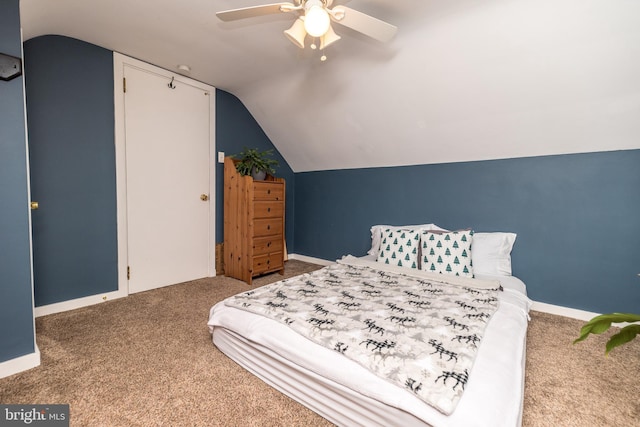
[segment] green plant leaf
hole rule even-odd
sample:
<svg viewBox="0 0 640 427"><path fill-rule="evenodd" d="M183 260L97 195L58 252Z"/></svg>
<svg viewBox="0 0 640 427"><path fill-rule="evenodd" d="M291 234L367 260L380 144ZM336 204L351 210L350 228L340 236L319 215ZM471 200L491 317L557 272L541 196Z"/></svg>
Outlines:
<svg viewBox="0 0 640 427"><path fill-rule="evenodd" d="M581 328L580 335L574 342L574 344L581 341L585 340L589 334L600 334L604 332L610 328L612 322L606 318L600 318L603 316L597 316L592 319Z"/></svg>
<svg viewBox="0 0 640 427"><path fill-rule="evenodd" d="M632 324L624 327L618 333L613 335L606 344L605 355L608 355L610 351L617 347L633 340L640 332L640 325L636 324Z"/></svg>
<svg viewBox="0 0 640 427"><path fill-rule="evenodd" d="M275 174L275 167L279 166L279 162L275 159L269 157L273 155L274 149L271 149L261 152L254 148L250 148L244 147L242 151L239 154L230 156L239 160L236 164L237 171L242 175L250 175L254 170L267 172L273 175Z"/></svg>
<svg viewBox="0 0 640 427"><path fill-rule="evenodd" d="M596 317L592 320L600 318L605 318L609 319L613 323L624 323L626 322L631 323L640 321L640 314L622 313L612 313L608 314L604 314Z"/></svg>
<svg viewBox="0 0 640 427"><path fill-rule="evenodd" d="M581 328L580 335L573 343L577 343L586 339L589 334L601 334L609 329L612 323L623 323L627 322L631 323L640 321L640 315L627 313L612 313L596 316L589 321ZM616 344L611 348L629 341L635 337L636 333L627 341L621 342L620 344ZM609 349L605 352L608 353Z"/></svg>

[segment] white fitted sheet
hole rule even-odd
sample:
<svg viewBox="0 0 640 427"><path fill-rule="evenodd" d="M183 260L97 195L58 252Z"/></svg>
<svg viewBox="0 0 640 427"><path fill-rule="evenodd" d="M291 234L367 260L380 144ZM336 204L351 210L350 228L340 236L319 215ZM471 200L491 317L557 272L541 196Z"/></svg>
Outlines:
<svg viewBox="0 0 640 427"><path fill-rule="evenodd" d="M489 323L464 393L455 411L447 417L408 392L374 375L358 364L331 350L314 343L280 323L252 313L226 306L223 301L211 308L209 324L214 344L232 359L264 381L338 425L386 426L397 425L408 426L421 425L466 427L471 426L512 427L521 425L524 382L525 343L530 301L526 297L524 284L517 278L510 276L481 276L482 279L500 280L505 290L500 295L500 306Z"/></svg>

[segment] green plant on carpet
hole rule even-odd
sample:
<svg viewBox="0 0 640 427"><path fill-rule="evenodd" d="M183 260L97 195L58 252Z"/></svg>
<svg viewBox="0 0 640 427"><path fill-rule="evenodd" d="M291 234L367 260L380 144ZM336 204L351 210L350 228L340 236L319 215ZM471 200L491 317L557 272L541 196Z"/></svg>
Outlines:
<svg viewBox="0 0 640 427"><path fill-rule="evenodd" d="M597 316L593 318L581 328L580 335L573 343L575 344L586 339L589 334L601 334L608 330L613 323L631 323L621 328L619 332L611 336L606 344L605 355L615 348L631 341L640 333L640 324L633 322L640 322L640 315L636 314L622 313L611 313Z"/></svg>
<svg viewBox="0 0 640 427"><path fill-rule="evenodd" d="M269 157L273 155L273 149L267 150L261 152L254 148L245 148L239 154L231 156L240 160L236 165L237 172L243 175L250 175L262 171L274 175L276 170L273 168L279 165L277 160Z"/></svg>

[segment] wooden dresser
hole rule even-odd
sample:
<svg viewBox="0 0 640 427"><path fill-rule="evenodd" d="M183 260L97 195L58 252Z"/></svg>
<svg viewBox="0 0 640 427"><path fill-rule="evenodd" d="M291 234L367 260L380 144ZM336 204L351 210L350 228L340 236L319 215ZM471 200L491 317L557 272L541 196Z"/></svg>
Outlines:
<svg viewBox="0 0 640 427"><path fill-rule="evenodd" d="M272 272L284 273L285 248L284 229L285 205L285 179L268 176L266 181L255 181L249 176L242 176L237 172L234 159L227 157L224 164L224 271L226 276L239 279L251 285L253 277Z"/></svg>

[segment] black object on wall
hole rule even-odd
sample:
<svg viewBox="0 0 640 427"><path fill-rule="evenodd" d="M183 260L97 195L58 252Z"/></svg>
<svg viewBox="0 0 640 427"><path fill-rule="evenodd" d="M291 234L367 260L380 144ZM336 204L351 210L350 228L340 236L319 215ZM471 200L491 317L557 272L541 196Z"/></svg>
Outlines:
<svg viewBox="0 0 640 427"><path fill-rule="evenodd" d="M21 59L17 57L1 53L0 54L0 80L8 81L22 75Z"/></svg>
<svg viewBox="0 0 640 427"><path fill-rule="evenodd" d="M20 77L0 85L0 198L2 206L0 212L0 363L25 355L34 354L35 348L31 276L30 237L28 205L29 201L23 83ZM21 48L19 6L19 0L5 0L0 3L0 50L16 55L20 54Z"/></svg>

